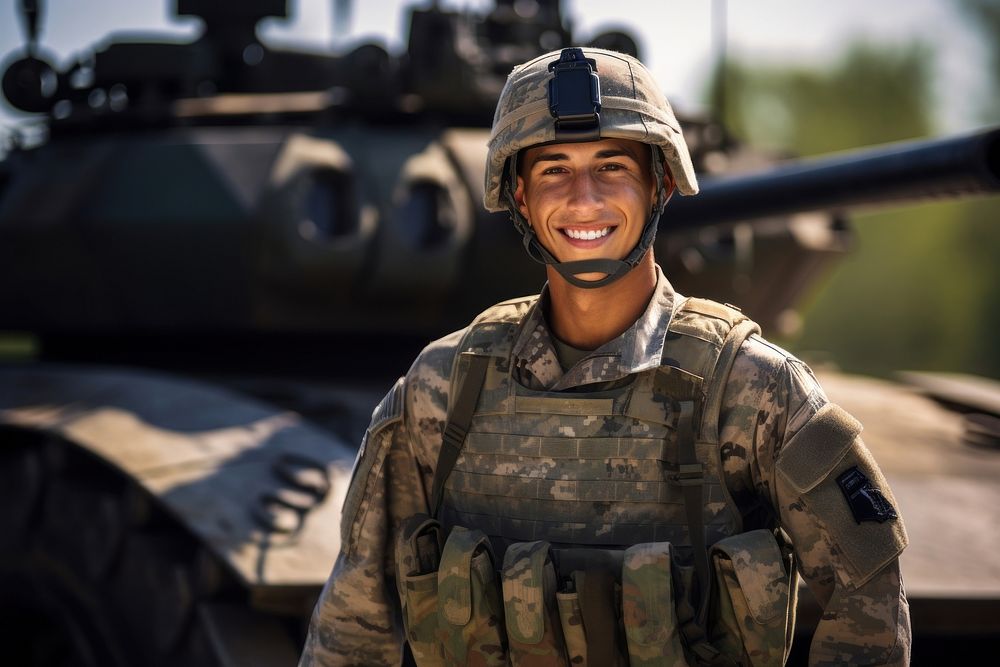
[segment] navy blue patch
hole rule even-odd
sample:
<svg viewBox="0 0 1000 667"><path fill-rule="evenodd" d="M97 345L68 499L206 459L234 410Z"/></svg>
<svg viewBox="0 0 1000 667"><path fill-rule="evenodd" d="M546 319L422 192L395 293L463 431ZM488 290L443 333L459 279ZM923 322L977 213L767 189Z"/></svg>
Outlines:
<svg viewBox="0 0 1000 667"><path fill-rule="evenodd" d="M854 466L838 476L837 481L850 507L855 520L859 524L865 521L873 521L882 523L888 520L898 518L897 513L892 505L859 468Z"/></svg>

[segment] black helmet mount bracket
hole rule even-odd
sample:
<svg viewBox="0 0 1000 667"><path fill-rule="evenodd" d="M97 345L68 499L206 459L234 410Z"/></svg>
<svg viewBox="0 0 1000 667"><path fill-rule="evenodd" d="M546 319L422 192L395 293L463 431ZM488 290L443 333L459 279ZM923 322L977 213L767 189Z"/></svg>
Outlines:
<svg viewBox="0 0 1000 667"><path fill-rule="evenodd" d="M562 50L559 59L548 64L548 70L554 73L548 84L549 111L555 120L555 139L561 142L578 141L582 142L600 139L600 113L601 107L600 82L597 73L596 61L585 57L582 49L575 47Z"/></svg>

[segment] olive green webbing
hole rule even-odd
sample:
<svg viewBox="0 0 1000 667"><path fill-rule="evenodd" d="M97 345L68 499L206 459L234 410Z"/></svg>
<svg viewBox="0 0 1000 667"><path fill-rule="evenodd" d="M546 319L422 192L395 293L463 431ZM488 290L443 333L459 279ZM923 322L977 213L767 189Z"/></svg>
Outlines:
<svg viewBox="0 0 1000 667"><path fill-rule="evenodd" d="M449 412L443 436L432 486L431 497L432 516L437 518L443 497L444 484L456 464L470 426L491 358L486 356L471 355L468 372L462 383L452 408Z"/></svg>
<svg viewBox="0 0 1000 667"><path fill-rule="evenodd" d="M700 664L711 664L717 653L707 642L707 617L712 580L705 535L703 509L704 467L697 458L693 426L694 416L694 400L681 402L677 427L678 431L678 472L672 477L680 486L683 494L696 577L691 584L697 587L698 596L689 619L679 619L680 631L688 648L696 657Z"/></svg>

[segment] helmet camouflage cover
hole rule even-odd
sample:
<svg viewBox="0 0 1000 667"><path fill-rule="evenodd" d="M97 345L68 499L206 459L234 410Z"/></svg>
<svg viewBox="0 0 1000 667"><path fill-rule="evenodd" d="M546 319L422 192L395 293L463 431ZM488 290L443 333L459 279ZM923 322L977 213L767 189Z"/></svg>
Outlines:
<svg viewBox="0 0 1000 667"><path fill-rule="evenodd" d="M599 81L599 135L583 139L612 138L629 139L659 147L679 191L686 195L697 194L698 186L690 156L679 125L669 103L645 66L635 58L624 54L593 48L582 48L582 53L592 64ZM581 140L557 136L557 121L550 109L550 82L554 79L553 64L560 61L560 51L554 51L516 67L509 76L498 101L490 137L485 180L484 204L489 211L498 212L507 209L502 192L508 159L522 149L541 144Z"/></svg>

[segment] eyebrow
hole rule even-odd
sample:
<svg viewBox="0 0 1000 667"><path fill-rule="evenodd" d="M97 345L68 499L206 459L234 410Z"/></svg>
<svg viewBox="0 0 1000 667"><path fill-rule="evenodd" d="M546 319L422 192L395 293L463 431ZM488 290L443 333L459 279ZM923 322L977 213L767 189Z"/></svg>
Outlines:
<svg viewBox="0 0 1000 667"><path fill-rule="evenodd" d="M547 162L564 160L568 160L568 155L564 153L540 153L534 157L534 158L531 162L531 167L540 162Z"/></svg>
<svg viewBox="0 0 1000 667"><path fill-rule="evenodd" d="M593 156L599 159L614 157L624 156L634 160L638 165L639 161L632 151L622 148L611 148L599 151ZM531 167L540 162L554 162L568 160L569 156L564 153L551 152L547 153L541 153L535 156L531 163Z"/></svg>

